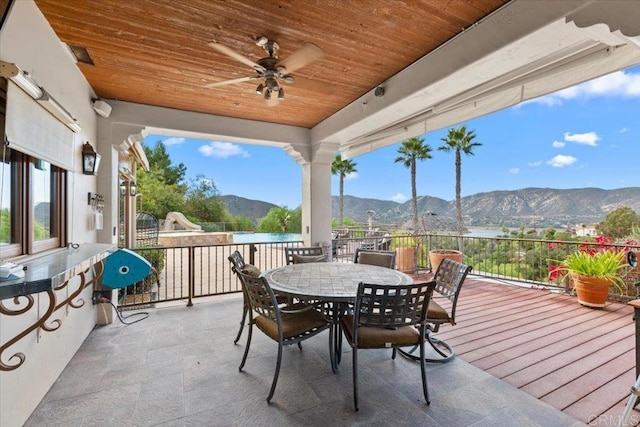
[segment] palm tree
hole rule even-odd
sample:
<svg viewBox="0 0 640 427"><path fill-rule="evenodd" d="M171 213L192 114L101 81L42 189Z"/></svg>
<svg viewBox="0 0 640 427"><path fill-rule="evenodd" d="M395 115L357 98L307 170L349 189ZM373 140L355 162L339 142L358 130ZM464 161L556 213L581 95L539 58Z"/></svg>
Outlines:
<svg viewBox="0 0 640 427"><path fill-rule="evenodd" d="M405 167L410 168L411 178L413 209L413 228L414 234L418 229L417 191L416 189L416 161L420 159L420 161L432 158L431 154L432 149L429 144L425 144L423 139L414 137L404 141L398 149L399 156L394 160L394 163L402 163Z"/></svg>
<svg viewBox="0 0 640 427"><path fill-rule="evenodd" d="M449 129L447 136L441 139L446 145L437 148L440 150L448 152L455 149L455 164L456 182L455 187L456 197L457 229L458 236L462 236L463 232L463 228L461 202L461 152L467 155L473 155L473 149L482 145L481 143L473 141L476 138L475 131L467 131L466 125L461 127ZM462 250L461 246L459 249Z"/></svg>
<svg viewBox="0 0 640 427"><path fill-rule="evenodd" d="M358 171L355 169L356 163L349 159L342 159L341 154L337 154L334 160L331 165L331 173L335 175L339 175L339 193L340 197L339 202L339 224L343 226L344 188L344 179L347 175Z"/></svg>

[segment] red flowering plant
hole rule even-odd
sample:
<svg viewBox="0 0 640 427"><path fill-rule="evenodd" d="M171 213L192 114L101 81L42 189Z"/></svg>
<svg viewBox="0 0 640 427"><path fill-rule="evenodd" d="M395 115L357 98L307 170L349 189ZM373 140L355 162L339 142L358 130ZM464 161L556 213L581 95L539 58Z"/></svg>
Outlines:
<svg viewBox="0 0 640 427"><path fill-rule="evenodd" d="M619 273L619 270L626 266L626 254L629 247L622 247L614 245L612 238L605 236L597 236L594 242L585 242L579 245L579 250L566 256L565 260L558 265L550 265L549 270L548 277L550 281L563 281L567 276L572 275L597 277L607 279L619 291L623 291L625 283Z"/></svg>

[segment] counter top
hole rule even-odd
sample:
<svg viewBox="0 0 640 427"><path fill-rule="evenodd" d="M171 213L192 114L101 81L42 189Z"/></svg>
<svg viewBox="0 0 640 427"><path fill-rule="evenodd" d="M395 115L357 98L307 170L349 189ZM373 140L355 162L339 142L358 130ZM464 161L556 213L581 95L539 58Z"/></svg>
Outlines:
<svg viewBox="0 0 640 427"><path fill-rule="evenodd" d="M22 264L26 267L25 278L8 281L0 281L0 300L41 292L56 288L71 278L86 270L92 265L102 260L117 249L116 245L110 244L83 244L76 248L63 249L50 254L35 258Z"/></svg>

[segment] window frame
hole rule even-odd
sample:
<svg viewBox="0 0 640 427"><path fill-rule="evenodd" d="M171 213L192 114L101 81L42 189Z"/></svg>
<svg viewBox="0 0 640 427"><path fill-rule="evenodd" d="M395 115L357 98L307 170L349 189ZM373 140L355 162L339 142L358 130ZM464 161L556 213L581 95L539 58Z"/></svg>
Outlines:
<svg viewBox="0 0 640 427"><path fill-rule="evenodd" d="M51 168L50 172L50 219L51 237L37 241L35 239L35 229L34 182L35 164L39 159L6 147L8 154L2 167L11 166L10 180L11 196L10 200L11 224L11 242L0 246L0 258L4 259L37 254L53 249L64 247L67 242L67 191L68 175L67 171L48 162Z"/></svg>

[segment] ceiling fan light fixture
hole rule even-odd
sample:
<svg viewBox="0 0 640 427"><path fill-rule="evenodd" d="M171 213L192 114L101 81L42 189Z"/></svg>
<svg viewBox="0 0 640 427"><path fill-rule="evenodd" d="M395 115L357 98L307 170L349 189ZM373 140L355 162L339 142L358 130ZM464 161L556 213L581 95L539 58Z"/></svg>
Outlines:
<svg viewBox="0 0 640 427"><path fill-rule="evenodd" d="M265 36L259 36L254 39L255 44L267 52L268 56L255 61L243 55L231 48L214 41L207 44L211 48L236 61L251 67L253 74L243 77L229 79L205 84L206 88L212 88L255 80L259 83L255 88L256 94L262 96L267 100L271 99L272 94L279 99L285 99L284 85L293 83L299 80L288 73L293 73L324 56L322 50L316 45L312 43L306 43L282 60L278 59L279 44ZM315 90L321 92L325 91L323 84L317 83L309 88L309 84L306 85L309 90ZM300 80L304 85L304 79Z"/></svg>
<svg viewBox="0 0 640 427"><path fill-rule="evenodd" d="M280 90L279 84L278 83L276 79L272 77L268 77L265 81L266 85L267 88L272 91L276 92Z"/></svg>

